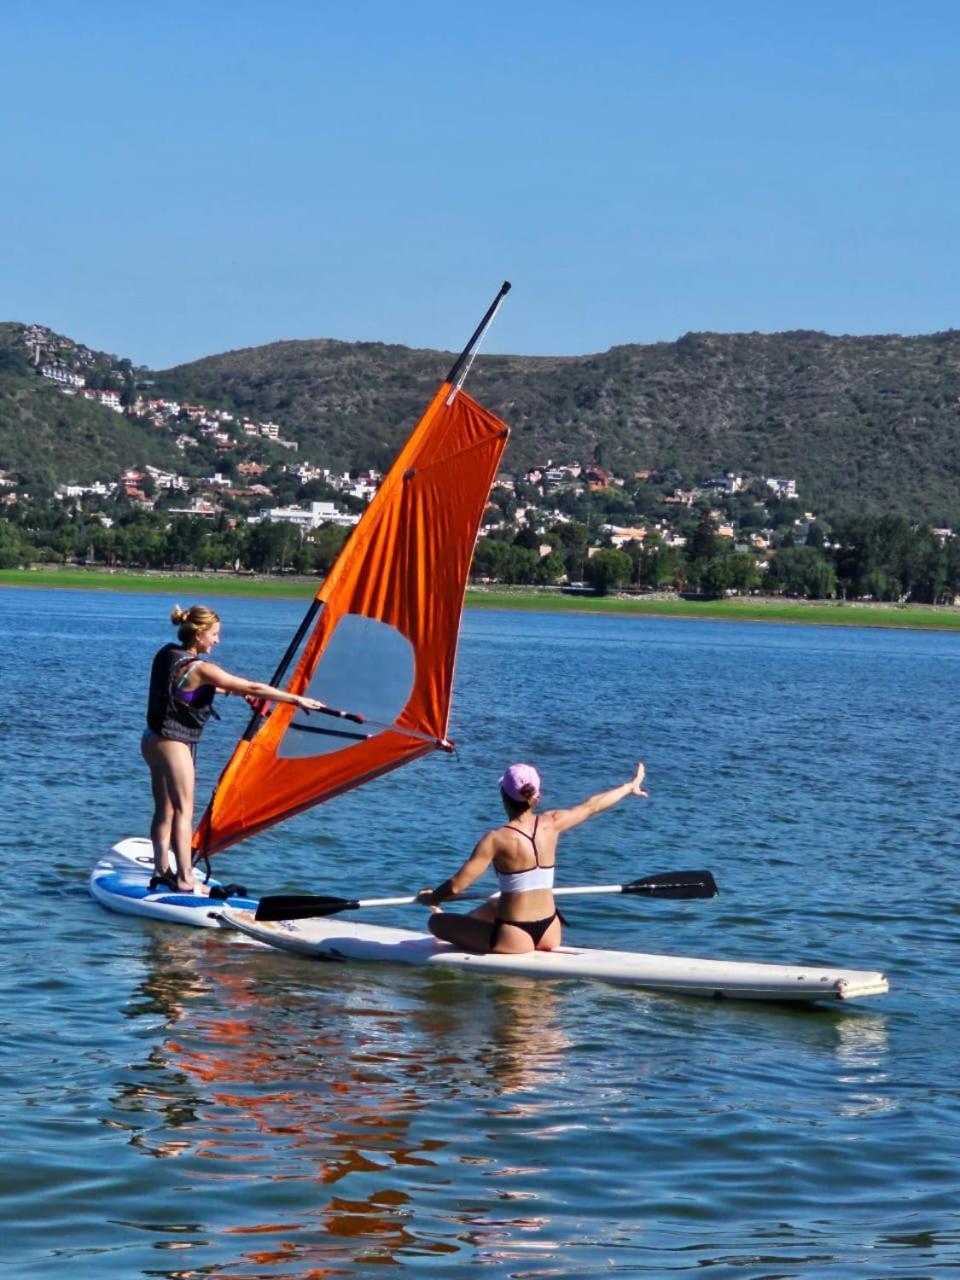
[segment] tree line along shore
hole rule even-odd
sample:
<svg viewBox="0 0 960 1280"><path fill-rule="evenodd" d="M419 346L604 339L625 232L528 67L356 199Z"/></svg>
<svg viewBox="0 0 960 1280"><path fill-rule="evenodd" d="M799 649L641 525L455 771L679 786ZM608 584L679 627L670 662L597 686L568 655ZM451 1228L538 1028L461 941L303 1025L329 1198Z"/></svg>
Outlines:
<svg viewBox="0 0 960 1280"><path fill-rule="evenodd" d="M551 612L575 612L617 616L686 618L703 620L960 631L960 609L952 607L870 602L815 602L756 596L709 599L685 598L667 593L640 595L593 595L546 588L473 586L467 590L466 607ZM317 578L294 575L276 577L214 572L168 575L117 570L62 569L39 566L31 569L0 569L0 588L133 591L174 595L186 602L219 596L290 599L310 599L317 589Z"/></svg>
<svg viewBox="0 0 960 1280"><path fill-rule="evenodd" d="M925 605L960 605L960 539L950 527L933 528L897 512L865 513L829 522L784 515L776 546L751 542L705 498L675 518L672 528L614 526L585 511L589 521L563 517L517 528L510 513L513 497L504 511L491 501L474 553L471 577L475 583L526 588L590 588L598 595L651 592L715 598L765 596L825 603L838 601ZM108 524L78 508L17 501L0 518L0 570L39 565L172 574L211 571L324 577L340 553L353 528L328 521L308 530L287 519L247 522L220 516L210 521L172 512L125 510L121 501ZM577 501L613 503L615 492L583 494ZM741 524L752 516L741 511Z"/></svg>

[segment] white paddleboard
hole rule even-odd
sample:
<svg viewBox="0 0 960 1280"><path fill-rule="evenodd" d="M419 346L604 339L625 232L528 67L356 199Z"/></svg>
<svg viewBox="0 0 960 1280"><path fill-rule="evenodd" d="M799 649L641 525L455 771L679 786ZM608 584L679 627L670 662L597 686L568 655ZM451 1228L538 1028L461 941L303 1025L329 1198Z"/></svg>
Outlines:
<svg viewBox="0 0 960 1280"><path fill-rule="evenodd" d="M326 918L296 921L258 922L253 911L228 904L222 913L224 922L259 941L285 951L319 959L377 961L395 964L444 966L483 973L511 974L550 979L592 979L654 991L719 998L804 1002L847 1000L886 993L890 987L884 973L846 969L759 964L563 946L551 952L536 951L521 955L477 954L459 951L425 933Z"/></svg>
<svg viewBox="0 0 960 1280"><path fill-rule="evenodd" d="M232 897L225 900L184 893L166 888L150 890L149 885L153 872L153 851L149 839L133 837L118 842L94 867L90 877L89 888L93 897L105 907L119 913L196 926L216 928L221 926L220 913L226 901L235 908L255 911L258 900L247 897ZM211 878L210 886L218 886L219 882Z"/></svg>

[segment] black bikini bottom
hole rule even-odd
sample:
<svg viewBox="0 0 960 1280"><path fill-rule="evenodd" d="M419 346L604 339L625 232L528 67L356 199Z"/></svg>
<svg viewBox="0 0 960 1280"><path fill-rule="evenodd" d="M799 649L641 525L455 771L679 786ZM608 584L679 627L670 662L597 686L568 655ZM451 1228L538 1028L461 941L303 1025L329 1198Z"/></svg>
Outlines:
<svg viewBox="0 0 960 1280"><path fill-rule="evenodd" d="M535 921L496 920L492 925L489 944L489 949L493 950L497 943L502 925L507 924L522 930L528 934L536 947L552 923L559 918L563 923L563 919L559 912L555 911L550 917Z"/></svg>

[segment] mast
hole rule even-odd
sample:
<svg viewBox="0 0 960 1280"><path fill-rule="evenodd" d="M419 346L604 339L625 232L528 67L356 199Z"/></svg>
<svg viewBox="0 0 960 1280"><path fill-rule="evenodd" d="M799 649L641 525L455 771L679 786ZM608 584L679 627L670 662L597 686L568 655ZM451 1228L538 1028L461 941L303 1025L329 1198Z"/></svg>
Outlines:
<svg viewBox="0 0 960 1280"><path fill-rule="evenodd" d="M350 733L320 729L300 718L288 704L278 704L268 717L253 714L220 777L192 841L196 853L211 854L312 806L320 804L435 750L450 750L447 731L460 620L470 564L489 494L510 428L462 388L479 346L511 285L505 281L473 334L413 428L359 522L310 603L271 680L272 685L315 696L365 728Z"/></svg>
<svg viewBox="0 0 960 1280"><path fill-rule="evenodd" d="M452 389L445 403L449 405L463 385L484 338L512 286L510 281L504 281L499 291L444 380ZM279 687L303 639L318 613L321 603L317 595L311 603L295 634L269 682L273 687ZM261 718L258 712L253 712L242 737L248 739L252 737L260 723Z"/></svg>
<svg viewBox="0 0 960 1280"><path fill-rule="evenodd" d="M279 686L302 641L309 630L320 608L321 601L318 595L311 602L295 634L269 682L275 688ZM248 740L253 736L261 722L261 713L254 710L242 735L242 739Z"/></svg>
<svg viewBox="0 0 960 1280"><path fill-rule="evenodd" d="M504 281L498 293L460 355L455 362L447 376L445 382L452 385L453 389L447 403L451 402L453 397L461 388L467 376L487 330L490 326L511 287L510 281Z"/></svg>

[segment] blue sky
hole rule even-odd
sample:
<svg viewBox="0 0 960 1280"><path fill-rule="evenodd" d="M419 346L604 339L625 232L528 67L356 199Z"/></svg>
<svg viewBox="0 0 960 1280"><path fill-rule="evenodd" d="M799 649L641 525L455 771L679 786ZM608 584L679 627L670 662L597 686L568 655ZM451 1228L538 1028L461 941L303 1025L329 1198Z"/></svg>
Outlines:
<svg viewBox="0 0 960 1280"><path fill-rule="evenodd" d="M690 330L748 331L814 328L836 333L929 332L959 325L960 4L950 0L656 0L486 0L481 6L376 0L197 0L156 4L6 0L0 32L0 238L0 319L42 322L89 344L155 367L282 338L376 340L443 349L459 348L504 277L515 285L485 349L530 354L579 354L629 342L669 341Z"/></svg>

